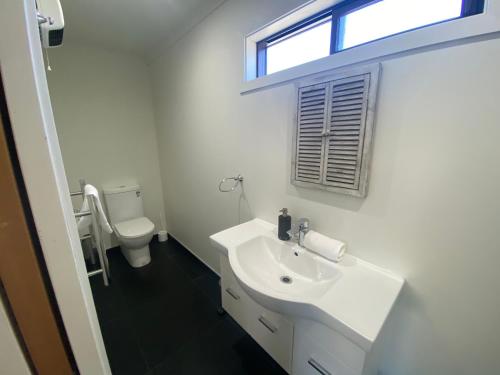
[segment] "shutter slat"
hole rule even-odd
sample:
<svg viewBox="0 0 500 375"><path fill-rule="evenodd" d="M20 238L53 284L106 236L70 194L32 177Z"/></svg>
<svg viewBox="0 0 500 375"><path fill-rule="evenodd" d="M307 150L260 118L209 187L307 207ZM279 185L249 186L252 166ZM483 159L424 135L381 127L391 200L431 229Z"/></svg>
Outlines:
<svg viewBox="0 0 500 375"><path fill-rule="evenodd" d="M348 170L332 168L328 168L328 172L330 177L334 176L337 177L348 179L354 179L355 174L355 170Z"/></svg>
<svg viewBox="0 0 500 375"><path fill-rule="evenodd" d="M340 111L349 111L353 110L354 111L358 111L362 109L362 104L361 102L352 104L341 102L339 103L337 103L338 109Z"/></svg>
<svg viewBox="0 0 500 375"><path fill-rule="evenodd" d="M352 187L352 186L354 183L354 179L349 179L333 176L335 177L328 177L327 180L329 182L335 183L337 182L346 185L345 187L353 188Z"/></svg>
<svg viewBox="0 0 500 375"><path fill-rule="evenodd" d="M344 126L361 126L361 121L347 120L345 121L332 121L330 126L331 128L335 127Z"/></svg>
<svg viewBox="0 0 500 375"><path fill-rule="evenodd" d="M333 89L332 98L336 98L343 97L351 95L355 95L359 97L362 97L363 93L363 87L364 85L361 86L356 88L343 90L339 90Z"/></svg>
<svg viewBox="0 0 500 375"><path fill-rule="evenodd" d="M356 170L356 166L355 165L347 164L332 163L328 162L328 167L342 169L347 169L352 171Z"/></svg>
<svg viewBox="0 0 500 375"><path fill-rule="evenodd" d="M324 119L320 117L318 118L303 116L301 116L300 119L301 125L302 123L301 127L308 125L310 125L323 126L324 120Z"/></svg>
<svg viewBox="0 0 500 375"><path fill-rule="evenodd" d="M333 139L340 140L358 140L359 142L359 136L347 136L341 135L337 135L333 137L335 138Z"/></svg>
<svg viewBox="0 0 500 375"><path fill-rule="evenodd" d="M338 162L347 163L356 164L356 157L351 157L347 155L332 155L327 159L330 161L334 161Z"/></svg>
<svg viewBox="0 0 500 375"><path fill-rule="evenodd" d="M336 146L331 146L329 147L329 151L333 154L337 153L337 151L357 151L358 149L358 145L352 146L342 146L334 145Z"/></svg>
<svg viewBox="0 0 500 375"><path fill-rule="evenodd" d="M321 94L313 96L307 98L303 98L302 101L303 105L308 105L309 103L316 102L324 102L325 98L323 93L321 93Z"/></svg>
<svg viewBox="0 0 500 375"><path fill-rule="evenodd" d="M357 125L352 125L336 126L332 126L331 129L335 131L339 130L358 130L360 129L360 125L359 124Z"/></svg>
<svg viewBox="0 0 500 375"><path fill-rule="evenodd" d="M360 102L363 98L363 93L357 93L355 94L349 94L336 97L332 98L332 102L343 102L345 101L360 100Z"/></svg>
<svg viewBox="0 0 500 375"><path fill-rule="evenodd" d="M339 108L343 108L349 106L358 106L362 107L363 105L363 100L362 98L360 99L346 99L342 101L337 101L336 104Z"/></svg>
<svg viewBox="0 0 500 375"><path fill-rule="evenodd" d="M360 108L358 109L354 108L356 109L341 109L337 110L332 118L334 117L345 116L355 116L359 117L360 113Z"/></svg>
<svg viewBox="0 0 500 375"><path fill-rule="evenodd" d="M349 145L358 145L358 142L356 141L350 141L336 140L332 140L334 141L330 141L330 146L334 146Z"/></svg>
<svg viewBox="0 0 500 375"><path fill-rule="evenodd" d="M336 156L350 156L354 158L357 157L357 152L350 150L335 150L334 152L330 152L331 155Z"/></svg>
<svg viewBox="0 0 500 375"><path fill-rule="evenodd" d="M334 130L330 133L333 134L334 139L332 140L334 141L341 138L337 138L336 136L344 136L348 135L359 136L360 132L359 130L355 130L343 129L334 128Z"/></svg>
<svg viewBox="0 0 500 375"><path fill-rule="evenodd" d="M318 104L310 104L302 107L301 109L301 113L309 112L313 111L319 113L323 113L325 107L323 102L322 102Z"/></svg>
<svg viewBox="0 0 500 375"><path fill-rule="evenodd" d="M313 90L305 91L307 90L302 91L301 96L301 100L304 99L306 99L315 96L321 96L325 97L326 89L326 85L325 87L321 89Z"/></svg>
<svg viewBox="0 0 500 375"><path fill-rule="evenodd" d="M333 114L331 118L332 121L346 121L361 122L361 115L359 114L351 115L337 114Z"/></svg>
<svg viewBox="0 0 500 375"><path fill-rule="evenodd" d="M334 84L333 87L333 92L343 91L346 90L359 89L364 87L364 82L363 80L359 80L354 82L346 84Z"/></svg>

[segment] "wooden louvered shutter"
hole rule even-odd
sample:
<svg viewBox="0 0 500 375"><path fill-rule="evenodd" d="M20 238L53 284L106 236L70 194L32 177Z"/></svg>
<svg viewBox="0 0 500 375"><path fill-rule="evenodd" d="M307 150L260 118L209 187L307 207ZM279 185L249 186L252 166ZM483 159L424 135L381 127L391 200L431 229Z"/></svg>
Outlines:
<svg viewBox="0 0 500 375"><path fill-rule="evenodd" d="M295 174L298 181L317 183L321 183L323 176L323 167L324 151L323 136L326 123L327 113L328 83L300 88L299 91L298 115Z"/></svg>
<svg viewBox="0 0 500 375"><path fill-rule="evenodd" d="M298 89L297 128L295 135L295 152L292 164L292 182L298 186L311 187L362 197L366 195L373 128L374 108L380 67L377 65L335 74L316 84L301 84Z"/></svg>
<svg viewBox="0 0 500 375"><path fill-rule="evenodd" d="M325 150L325 158L323 183L327 185L341 187L356 190L360 188L360 175L361 171L367 110L370 75L366 74L332 81L330 85L329 116L327 120L327 140Z"/></svg>

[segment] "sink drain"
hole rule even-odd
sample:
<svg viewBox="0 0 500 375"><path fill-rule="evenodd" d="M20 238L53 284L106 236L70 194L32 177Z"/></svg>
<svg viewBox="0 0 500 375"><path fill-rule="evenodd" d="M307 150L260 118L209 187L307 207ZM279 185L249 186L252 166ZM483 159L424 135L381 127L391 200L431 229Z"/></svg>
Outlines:
<svg viewBox="0 0 500 375"><path fill-rule="evenodd" d="M291 284L293 281L291 277L289 276L281 276L280 279L280 281L286 284Z"/></svg>

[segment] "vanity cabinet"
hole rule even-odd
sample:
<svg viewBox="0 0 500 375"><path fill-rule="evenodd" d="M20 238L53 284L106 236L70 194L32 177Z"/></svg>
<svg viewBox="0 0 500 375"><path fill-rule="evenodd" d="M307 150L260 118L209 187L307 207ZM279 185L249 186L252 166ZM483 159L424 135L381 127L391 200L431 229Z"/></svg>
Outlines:
<svg viewBox="0 0 500 375"><path fill-rule="evenodd" d="M312 252L304 251L297 257L295 243L278 240L276 226L261 219L257 218L214 234L210 236L211 243L219 251L221 270L222 301L223 307L290 375L373 375L378 373L377 356L373 354L373 346L404 284L405 280L389 271L347 254L340 263L330 262Z"/></svg>
<svg viewBox="0 0 500 375"><path fill-rule="evenodd" d="M256 342L290 374L297 375L361 375L365 357L365 352L343 336L330 329L322 324L306 319L296 319L268 310L257 303L242 289L232 271L227 256L220 255L222 307L246 331L254 338Z"/></svg>
<svg viewBox="0 0 500 375"><path fill-rule="evenodd" d="M225 310L243 329L249 333L252 337L279 365L289 373L292 373L292 360L293 346L294 326L292 321L283 315L273 312L261 306L251 299L238 283L230 267L227 256L220 255L221 275L221 282L222 304Z"/></svg>

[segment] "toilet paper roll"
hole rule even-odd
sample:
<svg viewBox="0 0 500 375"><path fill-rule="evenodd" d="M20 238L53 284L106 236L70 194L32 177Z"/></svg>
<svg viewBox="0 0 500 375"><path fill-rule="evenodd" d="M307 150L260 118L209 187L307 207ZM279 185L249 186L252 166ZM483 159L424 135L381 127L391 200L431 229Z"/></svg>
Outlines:
<svg viewBox="0 0 500 375"><path fill-rule="evenodd" d="M346 243L330 238L319 233L311 230L305 234L304 241L304 247L331 261L337 262L341 261L346 251Z"/></svg>

